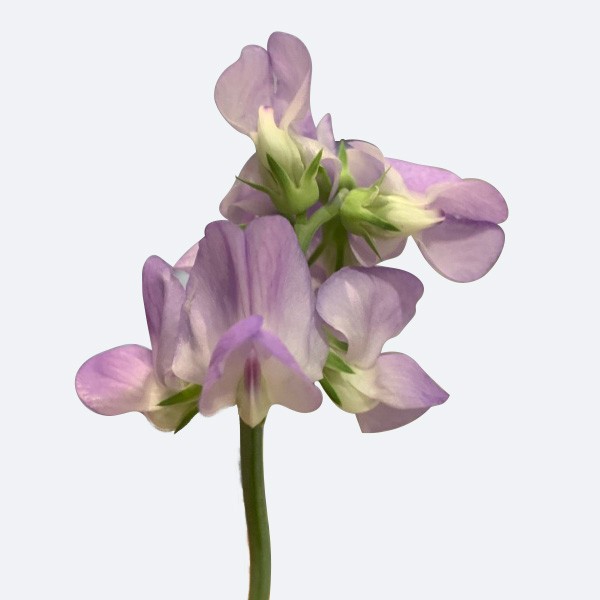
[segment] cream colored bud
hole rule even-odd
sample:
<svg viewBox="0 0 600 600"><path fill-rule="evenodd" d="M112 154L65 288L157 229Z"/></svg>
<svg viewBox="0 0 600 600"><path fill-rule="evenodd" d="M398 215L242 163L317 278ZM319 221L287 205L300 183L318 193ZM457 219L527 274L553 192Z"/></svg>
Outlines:
<svg viewBox="0 0 600 600"><path fill-rule="evenodd" d="M292 181L298 183L305 168L297 145L287 129L282 129L275 123L274 112L272 108L261 106L259 110L257 131L252 136L260 162L268 171L269 167L267 153L284 169Z"/></svg>

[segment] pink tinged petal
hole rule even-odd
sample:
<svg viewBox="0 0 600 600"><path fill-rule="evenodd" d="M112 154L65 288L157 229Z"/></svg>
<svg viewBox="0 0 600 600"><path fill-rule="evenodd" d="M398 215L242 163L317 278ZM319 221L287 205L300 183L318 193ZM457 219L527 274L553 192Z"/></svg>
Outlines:
<svg viewBox="0 0 600 600"><path fill-rule="evenodd" d="M358 267L346 267L333 275L319 289L317 300L317 310L321 318L335 331L342 335L348 343L348 350L345 359L348 363L366 369L372 366L377 359L385 342L394 337L404 328L416 312L416 304L423 292L423 285L415 276L400 270L383 267L362 268Z"/></svg>
<svg viewBox="0 0 600 600"><path fill-rule="evenodd" d="M155 375L159 383L168 388L177 390L182 387L181 381L173 374L172 367L177 341L179 320L185 294L183 286L177 277L173 268L157 256L151 256L144 264L142 275L143 296L146 315L151 342Z"/></svg>
<svg viewBox="0 0 600 600"><path fill-rule="evenodd" d="M375 433L387 431L401 427L415 420L424 414L429 409L407 409L401 410L393 408L385 404L381 403L370 411L362 413L356 415L360 428L363 433Z"/></svg>
<svg viewBox="0 0 600 600"><path fill-rule="evenodd" d="M384 353L379 356L376 363L374 377L359 379L355 385L361 392L397 409L423 409L438 405L446 401L449 396L411 357L401 353Z"/></svg>
<svg viewBox="0 0 600 600"><path fill-rule="evenodd" d="M174 265L174 269L182 271L189 273L195 261L198 250L198 244L196 243L188 250L184 254Z"/></svg>
<svg viewBox="0 0 600 600"><path fill-rule="evenodd" d="M203 385L213 349L224 332L237 322L250 315L250 304L248 292L248 272L246 262L245 232L235 225L225 221L210 223L205 230L205 237L199 242L197 256L186 287L186 298L183 306L179 331L179 343L176 351L173 368L177 376L186 381Z"/></svg>
<svg viewBox="0 0 600 600"><path fill-rule="evenodd" d="M442 210L446 215L474 221L484 221L498 224L506 220L508 216L508 207L503 197L495 187L484 181L476 179L465 179L455 183L436 187L432 192L433 199L429 207Z"/></svg>
<svg viewBox="0 0 600 600"><path fill-rule="evenodd" d="M312 71L312 67L310 55L305 45L295 36L280 32L274 32L269 38L267 48L270 59L274 84L272 105L275 111L276 119L283 128L293 124L293 129L302 135L315 136L315 128L310 111L310 87Z"/></svg>
<svg viewBox="0 0 600 600"><path fill-rule="evenodd" d="M409 190L423 195L429 187L436 184L452 182L460 182L461 178L453 173L445 169L417 164L395 159L388 158L387 161L402 177L406 186Z"/></svg>
<svg viewBox="0 0 600 600"><path fill-rule="evenodd" d="M267 194L237 179L219 206L221 214L230 221L239 225L248 223L257 216L276 214L278 212ZM246 163L239 174L239 178L249 182L263 185L263 178L258 157L255 153Z"/></svg>
<svg viewBox="0 0 600 600"><path fill-rule="evenodd" d="M362 149L349 146L346 152L348 161L349 171L358 187L369 187L378 181L385 172L385 163L378 156L370 152L366 152Z"/></svg>
<svg viewBox="0 0 600 600"><path fill-rule="evenodd" d="M498 259L503 248L505 236L503 230L497 225L493 223L458 219L446 216L445 220L437 225L414 236L423 255L433 268L447 278L457 282L469 282L481 278L491 269Z"/></svg>
<svg viewBox="0 0 600 600"><path fill-rule="evenodd" d="M284 33L273 33L269 39L267 50L255 45L244 47L239 59L224 71L217 82L215 89L215 101L221 113L232 126L242 133L249 134L257 129L258 110L260 106L270 106L274 108L277 122L287 125L292 124L297 132L306 135L314 135L314 124L310 115L309 97L311 74L311 61L307 49L299 39Z"/></svg>
<svg viewBox="0 0 600 600"><path fill-rule="evenodd" d="M312 288L309 270L293 229L287 220L277 215L254 220L245 230L250 303L251 309L247 315L258 314L264 316L264 328L278 336L310 379L320 380L327 353L327 345L321 337L315 321L315 298Z"/></svg>
<svg viewBox="0 0 600 600"><path fill-rule="evenodd" d="M374 238L373 240L381 258L379 258L364 239L351 233L348 237L351 249L359 264L365 266L372 266L380 262L400 255L406 246L407 238L402 237L390 238Z"/></svg>
<svg viewBox="0 0 600 600"><path fill-rule="evenodd" d="M320 120L316 128L316 137L320 144L335 154L337 153L335 140L332 125L332 119L330 114L328 113Z"/></svg>
<svg viewBox="0 0 600 600"><path fill-rule="evenodd" d="M252 45L244 47L239 59L225 70L219 78L215 88L215 101L219 110L225 119L236 129L242 133L249 134L257 130L258 108L262 105L267 106L271 105L273 90L273 76L267 51L259 46Z"/></svg>
<svg viewBox="0 0 600 600"><path fill-rule="evenodd" d="M229 222L216 222L207 226L205 239L200 240L198 254L186 290L186 299L182 316L180 344L176 353L174 369L178 376L187 381L202 384L212 352L223 333L239 321L253 315L264 317L264 328L278 336L307 375L314 380L320 379L327 352L326 343L322 340L315 322L314 301L309 270L291 225L283 217L271 216L253 220L244 231Z"/></svg>
<svg viewBox="0 0 600 600"><path fill-rule="evenodd" d="M321 402L321 394L314 384L302 371L293 357L277 337L262 329L262 317L253 316L238 323L225 333L216 347L212 357L200 403L200 413L207 415L211 415L223 408L237 404L240 416L251 427L258 425L266 416L270 406L278 403L300 412L309 412L318 408Z"/></svg>
<svg viewBox="0 0 600 600"><path fill-rule="evenodd" d="M380 401L378 405L370 411L357 415L359 424L363 432L376 432L390 430L409 423L423 414L431 407L441 404L447 400L448 394L436 383L432 380L414 360L406 355L398 353L385 353L380 356L375 367L376 377L354 383L361 392Z"/></svg>
<svg viewBox="0 0 600 600"><path fill-rule="evenodd" d="M148 410L151 406L146 390L149 385L153 384L153 375L152 354L149 349L136 345L124 345L101 353L91 358L82 365L77 374L75 384L77 393L82 402L93 411L103 415L117 415L132 411L141 411Z"/></svg>

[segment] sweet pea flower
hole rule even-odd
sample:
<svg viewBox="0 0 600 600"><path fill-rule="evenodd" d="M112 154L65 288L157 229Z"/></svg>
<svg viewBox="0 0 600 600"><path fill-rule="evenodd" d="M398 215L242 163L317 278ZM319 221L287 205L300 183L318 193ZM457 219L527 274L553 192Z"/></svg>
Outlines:
<svg viewBox="0 0 600 600"><path fill-rule="evenodd" d="M203 415L211 415L225 407L237 405L240 417L251 428L263 422L271 405L277 403L301 412L313 411L321 404L321 394L313 382L320 379L327 354L327 346L316 324L315 300L307 264L292 227L287 220L279 216L266 216L252 221L244 230L227 221L211 223L195 250L195 260L189 274L182 314L179 343L173 366L174 372L181 378L204 386L198 407Z"/></svg>
<svg viewBox="0 0 600 600"><path fill-rule="evenodd" d="M404 354L393 352L381 353L384 343L401 332L416 312L416 304L423 292L423 286L415 276L400 270L383 267L345 267L329 278L319 289L317 299L317 312L329 329L331 349L321 383L332 400L347 412L355 413L362 432L378 432L393 429L409 423L423 414L431 407L443 403L449 395L433 381L412 358Z"/></svg>
<svg viewBox="0 0 600 600"><path fill-rule="evenodd" d="M484 276L497 261L504 245L504 233L499 225L509 216L506 202L496 188L484 181L476 179L462 179L450 171L394 159L386 159L376 147L365 142L351 141L347 152L347 168L356 187L348 192L341 210L342 220L349 234L349 246L357 263L371 265L401 253L409 236L413 237L426 260L442 275L457 282L469 282Z"/></svg>
<svg viewBox="0 0 600 600"><path fill-rule="evenodd" d="M310 109L310 88L312 69L310 56L304 44L293 35L277 32L270 36L266 49L253 45L244 48L239 59L225 70L217 82L215 90L215 101L222 115L233 127L253 140L257 151L243 167L236 182L221 203L221 212L228 219L237 224L245 224L257 216L281 213L291 217L307 210L328 192L339 171L339 162L334 151L330 116L326 115L316 127Z"/></svg>
<svg viewBox="0 0 600 600"><path fill-rule="evenodd" d="M144 265L142 275L143 297L152 350L136 344L119 346L96 355L84 363L76 375L76 391L82 402L93 411L103 415L116 415L134 411L142 412L158 429L166 431L178 431L197 413L197 402L200 392L199 385L190 385L173 373L172 364L176 346L179 320L185 292L176 270L157 256L151 256Z"/></svg>

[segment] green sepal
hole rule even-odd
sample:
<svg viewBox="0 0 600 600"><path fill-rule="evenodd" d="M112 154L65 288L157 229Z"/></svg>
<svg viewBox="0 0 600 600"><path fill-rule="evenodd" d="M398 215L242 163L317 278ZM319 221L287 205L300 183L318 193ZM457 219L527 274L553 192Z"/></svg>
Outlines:
<svg viewBox="0 0 600 600"><path fill-rule="evenodd" d="M374 242L374 241L369 233L366 229L363 229L362 233L361 231L361 236L366 242L370 248L375 254L380 261L382 261L383 260Z"/></svg>
<svg viewBox="0 0 600 600"><path fill-rule="evenodd" d="M269 153L266 156L271 175L281 191L281 194L271 192L271 197L275 205L280 212L286 216L291 217L304 212L319 200L320 193L316 178L322 154L322 151L316 155L302 175L297 186L287 173Z"/></svg>
<svg viewBox="0 0 600 600"><path fill-rule="evenodd" d="M311 162L304 172L301 178L300 187L304 183L315 179L319 168L323 153L323 149L321 149Z"/></svg>
<svg viewBox="0 0 600 600"><path fill-rule="evenodd" d="M333 352L329 352L326 362L325 366L328 368L345 373L350 374L354 374L355 372L348 363L339 356Z"/></svg>
<svg viewBox="0 0 600 600"><path fill-rule="evenodd" d="M177 433L190 423L190 422L198 412L198 408L195 403L184 415L174 431L174 433Z"/></svg>
<svg viewBox="0 0 600 600"><path fill-rule="evenodd" d="M396 232L400 232L400 229L395 226L387 221L379 217L372 212L367 208L362 214L361 212L362 220L368 223L386 231Z"/></svg>
<svg viewBox="0 0 600 600"><path fill-rule="evenodd" d="M348 342L343 341L328 333L327 337L328 345L343 352L348 352Z"/></svg>
<svg viewBox="0 0 600 600"><path fill-rule="evenodd" d="M341 407L342 403L337 393L333 387L329 382L325 376L319 382L327 395L338 407Z"/></svg>
<svg viewBox="0 0 600 600"><path fill-rule="evenodd" d="M172 406L189 402L198 398L202 390L202 386L196 384L189 386L176 394L158 403L158 406L164 407L165 406Z"/></svg>
<svg viewBox="0 0 600 600"><path fill-rule="evenodd" d="M272 197L273 193L268 187L267 187L263 185L252 182L244 179L238 176L234 177L242 183L243 183L258 191L260 191Z"/></svg>
<svg viewBox="0 0 600 600"><path fill-rule="evenodd" d="M332 183L328 173L325 168L320 164L317 173L316 180L319 190L319 200L324 204L328 201L331 194L332 187Z"/></svg>
<svg viewBox="0 0 600 600"><path fill-rule="evenodd" d="M338 155L342 166L340 174L338 187L341 189L345 188L350 190L356 188L356 183L354 179L350 173L348 166L348 159L346 149L345 141L341 140L339 144Z"/></svg>

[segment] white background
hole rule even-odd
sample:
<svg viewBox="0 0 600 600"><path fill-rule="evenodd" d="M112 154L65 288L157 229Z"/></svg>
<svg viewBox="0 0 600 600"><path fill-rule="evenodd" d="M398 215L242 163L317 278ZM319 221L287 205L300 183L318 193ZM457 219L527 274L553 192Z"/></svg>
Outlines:
<svg viewBox="0 0 600 600"><path fill-rule="evenodd" d="M354 418L327 403L308 416L273 408L266 427L266 465L273 548L273 599L598 599L598 490L599 424L597 283L598 275L598 35L592 2L385 2L345 3L305 2L55 1L4 0L0 10L0 170L2 290L1 330L2 352L0 596L9 599L239 599L247 594L247 553L238 470L237 413L232 409L210 419L197 418L177 436L157 432L138 414L103 419L82 407L72 381L79 365L92 354L123 343L148 343L140 287L141 266L150 253L173 261L201 236L253 145L227 125L212 102L215 80L249 42L264 45L271 30L295 32L313 54L313 114L332 112L336 137L372 140L390 156L443 167L492 182L507 198L510 209L505 250L495 269L480 282L460 286L445 280L431 270L413 246L391 263L421 276L427 288L415 319L390 347L410 354L452 395L448 402L402 430L376 435L361 435Z"/></svg>

